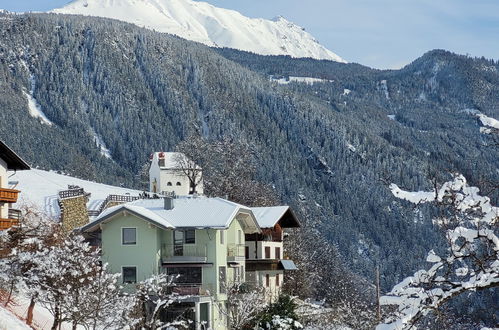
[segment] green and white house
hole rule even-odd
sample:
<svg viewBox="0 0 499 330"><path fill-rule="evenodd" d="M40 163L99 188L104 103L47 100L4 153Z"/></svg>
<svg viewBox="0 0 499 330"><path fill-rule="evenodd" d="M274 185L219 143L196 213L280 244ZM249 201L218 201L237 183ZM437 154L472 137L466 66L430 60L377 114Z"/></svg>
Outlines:
<svg viewBox="0 0 499 330"><path fill-rule="evenodd" d="M108 262L110 272L121 274L122 283L131 291L136 283L144 280L155 274L163 273L178 275L174 291L189 298L169 308L167 317L172 319L181 314L193 321L191 328L198 330L206 329L223 330L228 328L226 287L230 282L245 281L264 287L268 302L279 294L284 278L284 271L296 269L292 261L284 259L283 241L285 228L299 227L299 223L288 206L251 208L220 198L209 198L197 195L202 193L202 169L181 154L158 152L151 156L150 179L151 191L163 193L165 197L157 199L141 199L105 209L81 229L92 242L102 247L102 262ZM178 159L186 159L187 170L177 163ZM198 185L192 186L193 179ZM187 174L195 174L192 179Z"/></svg>
<svg viewBox="0 0 499 330"><path fill-rule="evenodd" d="M191 311L190 319L194 320L193 329L201 329L201 323L206 323L213 329L227 329L227 319L221 309L226 307L225 283L237 280L244 280L245 268L245 235L262 233L254 214L250 208L220 198L190 197L167 198L147 199L120 205L107 209L91 222L80 229L88 234L95 233L100 235L103 262L108 262L111 272L122 274L122 281L126 284L139 282L153 275L162 272L179 275L175 289L178 293L191 296L178 307L178 313L187 309ZM170 311L174 316L175 310Z"/></svg>

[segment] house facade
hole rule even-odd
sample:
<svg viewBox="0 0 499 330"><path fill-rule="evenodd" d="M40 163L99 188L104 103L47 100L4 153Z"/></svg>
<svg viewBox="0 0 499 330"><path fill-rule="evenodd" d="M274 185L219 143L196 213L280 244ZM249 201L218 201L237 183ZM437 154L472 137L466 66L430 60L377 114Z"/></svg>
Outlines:
<svg viewBox="0 0 499 330"><path fill-rule="evenodd" d="M20 192L9 185L9 178L8 171L26 170L30 168L29 165L4 143L0 140L0 230L4 230L16 225L19 223L20 215L20 211L12 208L12 204L16 203Z"/></svg>
<svg viewBox="0 0 499 330"><path fill-rule="evenodd" d="M267 301L271 302L276 300L281 292L282 287L284 283L284 275L286 271L292 271L297 269L293 261L285 257L283 242L285 238L285 229L301 227L298 221L289 206L277 206L273 207L261 207L251 208L262 231L258 233L247 234L245 238L246 280L264 288Z"/></svg>
<svg viewBox="0 0 499 330"><path fill-rule="evenodd" d="M194 194L203 195L202 169L182 153L174 152L155 152L150 156L149 183L151 192L160 194L167 193L174 193L178 196L185 196Z"/></svg>
<svg viewBox="0 0 499 330"><path fill-rule="evenodd" d="M169 309L170 318L181 314L194 321L191 329L203 329L202 324L206 324L213 329L227 329L226 302L227 298L226 289L227 284L234 281L243 281L245 272L245 235L262 233L252 210L244 206L219 198L193 197L189 198L172 198L141 200L113 207L106 210L92 222L81 229L87 233L100 232L103 261L108 263L110 272L122 274L122 282L130 287L154 274L165 273L178 276L174 292L190 297Z"/></svg>

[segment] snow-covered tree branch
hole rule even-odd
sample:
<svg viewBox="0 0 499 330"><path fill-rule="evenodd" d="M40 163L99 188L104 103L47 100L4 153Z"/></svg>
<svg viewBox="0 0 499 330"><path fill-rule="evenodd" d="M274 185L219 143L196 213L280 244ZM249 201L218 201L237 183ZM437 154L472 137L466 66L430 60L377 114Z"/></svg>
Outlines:
<svg viewBox="0 0 499 330"><path fill-rule="evenodd" d="M228 319L229 327L231 329L241 329L248 325L266 306L265 298L263 288L259 287L255 287L244 282L236 281L226 284L225 290L227 293L227 307L219 306L218 311Z"/></svg>
<svg viewBox="0 0 499 330"><path fill-rule="evenodd" d="M440 207L442 211L439 217L434 219L434 223L443 229L449 244L445 255L439 256L433 250L429 252L426 261L433 264L428 270L420 270L394 287L381 301L383 305L397 305L397 311L382 324L378 325L377 330L402 329L408 329L414 326L416 322L431 311L436 311L445 303L451 299L466 292L470 292L487 289L499 286L499 239L497 235L497 231L499 220L499 208L491 205L489 198L479 195L479 188L468 186L464 176L455 174L452 180L436 188L434 192L408 192L402 190L394 184L390 185L393 195L416 204L425 203L433 203Z"/></svg>

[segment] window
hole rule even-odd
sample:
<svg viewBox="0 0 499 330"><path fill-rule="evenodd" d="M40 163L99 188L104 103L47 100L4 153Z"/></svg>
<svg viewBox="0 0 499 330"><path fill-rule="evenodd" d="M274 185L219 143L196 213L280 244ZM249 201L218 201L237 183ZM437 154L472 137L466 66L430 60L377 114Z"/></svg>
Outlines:
<svg viewBox="0 0 499 330"><path fill-rule="evenodd" d="M222 230L220 232L220 244L224 244L225 238L225 232L226 231Z"/></svg>
<svg viewBox="0 0 499 330"><path fill-rule="evenodd" d="M122 228L122 244L125 245L136 245L136 228Z"/></svg>
<svg viewBox="0 0 499 330"><path fill-rule="evenodd" d="M165 160L164 158L160 158L158 161L159 168L160 167L165 167Z"/></svg>
<svg viewBox="0 0 499 330"><path fill-rule="evenodd" d="M136 283L137 281L137 272L136 267L123 267L122 270L123 283Z"/></svg>
<svg viewBox="0 0 499 330"><path fill-rule="evenodd" d="M270 275L268 274L266 274L266 287L269 287L270 285Z"/></svg>
<svg viewBox="0 0 499 330"><path fill-rule="evenodd" d="M242 244L242 231L240 230L238 230L238 244Z"/></svg>
<svg viewBox="0 0 499 330"><path fill-rule="evenodd" d="M224 266L219 266L219 292L222 293L226 293L226 267Z"/></svg>
<svg viewBox="0 0 499 330"><path fill-rule="evenodd" d="M176 185L177 186L181 186L181 182L177 182Z"/></svg>
<svg viewBox="0 0 499 330"><path fill-rule="evenodd" d="M280 286L280 275L278 274L276 274L276 285L277 287Z"/></svg>
<svg viewBox="0 0 499 330"><path fill-rule="evenodd" d="M245 258L248 259L249 259L249 248L247 245L245 248Z"/></svg>
<svg viewBox="0 0 499 330"><path fill-rule="evenodd" d="M241 278L240 269L241 268L237 267L235 268L234 269L234 282L241 282Z"/></svg>
<svg viewBox="0 0 499 330"><path fill-rule="evenodd" d="M167 186L172 186L172 182L167 182Z"/></svg>
<svg viewBox="0 0 499 330"><path fill-rule="evenodd" d="M241 278L241 281L245 281L245 277L244 266L239 267L241 268L241 276L240 274Z"/></svg>
<svg viewBox="0 0 499 330"><path fill-rule="evenodd" d="M195 230L193 229L191 230L185 230L185 244L195 244Z"/></svg>
<svg viewBox="0 0 499 330"><path fill-rule="evenodd" d="M275 259L281 259L281 256L280 247L276 247L275 250Z"/></svg>
<svg viewBox="0 0 499 330"><path fill-rule="evenodd" d="M174 246L178 247L178 249L183 249L183 244L194 244L196 243L195 238L195 230L193 229L190 229L186 230L176 230L173 232L174 238Z"/></svg>
<svg viewBox="0 0 499 330"><path fill-rule="evenodd" d="M271 255L271 248L269 247L265 247L265 259L269 259L271 258L270 253Z"/></svg>

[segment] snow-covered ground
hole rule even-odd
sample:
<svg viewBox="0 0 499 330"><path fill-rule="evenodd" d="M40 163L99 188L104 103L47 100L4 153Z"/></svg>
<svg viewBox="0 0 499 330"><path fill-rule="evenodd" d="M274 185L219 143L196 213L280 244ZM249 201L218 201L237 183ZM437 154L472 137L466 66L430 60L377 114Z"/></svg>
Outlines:
<svg viewBox="0 0 499 330"><path fill-rule="evenodd" d="M276 82L279 84L285 85L294 82L306 83L307 84L312 85L315 83L334 82L331 80L324 79L309 77L298 77L292 76L286 77L282 77L276 78L278 77L271 76L270 79L271 81Z"/></svg>
<svg viewBox="0 0 499 330"><path fill-rule="evenodd" d="M23 204L33 204L43 211L49 216L57 218L61 212L58 203L58 193L59 191L68 189L68 185L76 185L82 187L86 192L90 193L88 207L91 210L96 210L107 196L111 194L122 195L130 195L135 196L139 195L141 191L113 186L98 183L84 180L43 170L33 169L25 171L18 171L8 179L12 187L16 182L15 189L21 190L20 197L17 204L13 207L19 207Z"/></svg>
<svg viewBox="0 0 499 330"><path fill-rule="evenodd" d="M481 122L485 127L480 128L480 131L484 133L489 134L491 133L491 128L494 129L499 130L499 120L493 119L495 118L488 117L482 114L479 114L477 115Z"/></svg>
<svg viewBox="0 0 499 330"><path fill-rule="evenodd" d="M108 149L101 136L97 134L93 129L91 132L92 136L93 135L95 143L100 150L101 155L109 159L112 159L110 150Z"/></svg>
<svg viewBox="0 0 499 330"><path fill-rule="evenodd" d="M51 126L53 124L47 117L42 110L41 106L39 104L33 96L34 89L35 83L33 74L32 76L31 74L30 79L31 88L29 92L23 91L23 93L26 98L28 102L28 107L29 113L32 117L40 119L41 123Z"/></svg>
<svg viewBox="0 0 499 330"><path fill-rule="evenodd" d="M17 317L9 311L0 306L0 330L31 330L31 328L29 327L24 323Z"/></svg>
<svg viewBox="0 0 499 330"><path fill-rule="evenodd" d="M236 11L215 7L208 3L189 0L76 0L61 8L52 11L57 13L74 14L112 18L161 32L171 33L186 39L196 41L210 46L234 48L265 55L289 55L293 57L309 57L319 59L325 59L340 62L345 62L342 58L324 47L310 34L301 27L281 17L270 20L246 17Z"/></svg>

